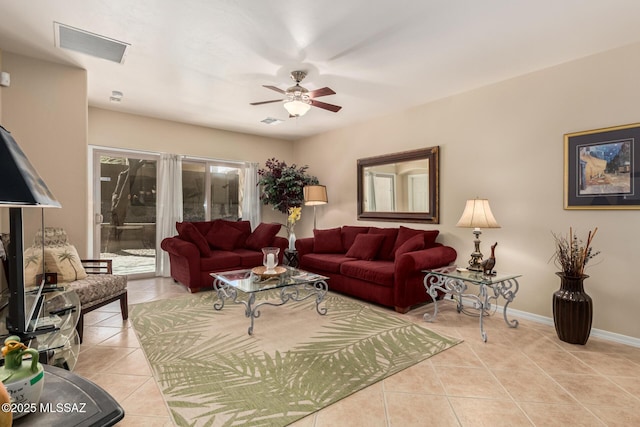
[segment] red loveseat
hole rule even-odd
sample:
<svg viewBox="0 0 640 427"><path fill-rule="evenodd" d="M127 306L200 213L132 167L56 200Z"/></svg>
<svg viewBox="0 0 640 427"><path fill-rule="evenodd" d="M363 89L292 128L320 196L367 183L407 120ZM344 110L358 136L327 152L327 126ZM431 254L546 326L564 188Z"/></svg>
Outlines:
<svg viewBox="0 0 640 427"><path fill-rule="evenodd" d="M166 238L161 242L161 248L169 253L171 277L176 281L186 286L190 292L196 292L203 288L211 288L213 284L213 279L210 273L229 270L250 268L262 265L263 261L262 247L280 247L279 263L282 263L284 251L288 246L288 240L282 237L275 236L280 231L281 224L270 224L262 223L252 231L249 221L239 221L235 222L219 219L214 221L192 222L176 222L177 236Z"/></svg>
<svg viewBox="0 0 640 427"><path fill-rule="evenodd" d="M314 230L314 237L296 240L300 268L329 277L329 289L371 302L392 308L401 313L405 313L413 306L431 301L423 285L424 274L422 270L446 266L455 261L457 254L454 249L436 242L438 230L417 230L401 226L397 228L385 228L354 226L344 226L326 230Z"/></svg>

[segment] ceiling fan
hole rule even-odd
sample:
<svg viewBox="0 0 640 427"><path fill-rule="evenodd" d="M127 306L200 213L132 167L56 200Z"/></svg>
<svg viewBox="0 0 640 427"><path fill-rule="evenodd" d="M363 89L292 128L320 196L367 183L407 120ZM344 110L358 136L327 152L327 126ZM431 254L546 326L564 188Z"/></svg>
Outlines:
<svg viewBox="0 0 640 427"><path fill-rule="evenodd" d="M343 107L318 101L314 98L336 94L333 90L327 87L310 91L300 85L300 83L308 74L304 71L293 71L290 76L297 84L284 90L274 86L267 85L263 85L263 87L273 90L286 96L281 99L250 103L250 105L259 105L277 102L284 102L284 107L289 113L291 117L300 117L307 113L311 106L321 108L333 112L337 112Z"/></svg>

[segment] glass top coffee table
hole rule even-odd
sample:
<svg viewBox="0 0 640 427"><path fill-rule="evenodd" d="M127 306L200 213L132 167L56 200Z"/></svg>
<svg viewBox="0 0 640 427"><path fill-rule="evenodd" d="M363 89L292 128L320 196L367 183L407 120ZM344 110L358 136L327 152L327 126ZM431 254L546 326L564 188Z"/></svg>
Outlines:
<svg viewBox="0 0 640 427"><path fill-rule="evenodd" d="M326 307L320 307L328 290L327 277L288 266L278 266L277 268L280 273L275 275L264 275L256 274L250 269L211 273L214 280L213 286L219 299L214 305L215 310L222 310L226 300L230 300L237 304L243 304L245 308L245 316L250 318L249 335L253 334L254 320L260 316L260 307L265 305L280 306L290 301L302 301L315 296L316 311L321 315L325 315L327 311ZM256 296L261 292L268 291L278 289L277 296L280 300L262 301L256 303Z"/></svg>

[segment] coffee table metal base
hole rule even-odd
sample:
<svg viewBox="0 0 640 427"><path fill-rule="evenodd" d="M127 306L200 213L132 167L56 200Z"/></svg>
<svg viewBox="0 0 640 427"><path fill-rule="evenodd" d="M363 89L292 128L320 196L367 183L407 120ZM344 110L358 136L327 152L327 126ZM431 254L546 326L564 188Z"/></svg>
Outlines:
<svg viewBox="0 0 640 427"><path fill-rule="evenodd" d="M303 301L312 297L315 297L316 310L319 315L325 315L327 311L326 307L320 307L328 290L328 286L325 280L305 284L293 285L280 288L279 295L280 301L267 301L256 303L256 293L252 292L246 300L239 298L239 293L246 293L244 292L238 292L238 289L223 282L215 278L214 283L214 288L217 292L218 300L214 305L214 309L218 310L222 310L226 300L231 300L233 303L245 305L245 316L250 318L250 325L248 329L248 334L252 336L254 327L254 320L261 315L260 308L265 305L276 306L281 306L285 304L289 301Z"/></svg>

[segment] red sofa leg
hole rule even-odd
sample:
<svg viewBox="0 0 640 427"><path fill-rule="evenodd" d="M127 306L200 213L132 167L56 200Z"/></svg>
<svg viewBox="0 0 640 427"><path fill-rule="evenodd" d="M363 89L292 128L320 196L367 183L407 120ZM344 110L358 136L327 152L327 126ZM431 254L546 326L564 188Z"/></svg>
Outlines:
<svg viewBox="0 0 640 427"><path fill-rule="evenodd" d="M395 306L395 311L399 313L403 314L407 313L410 309L410 307L401 307Z"/></svg>

